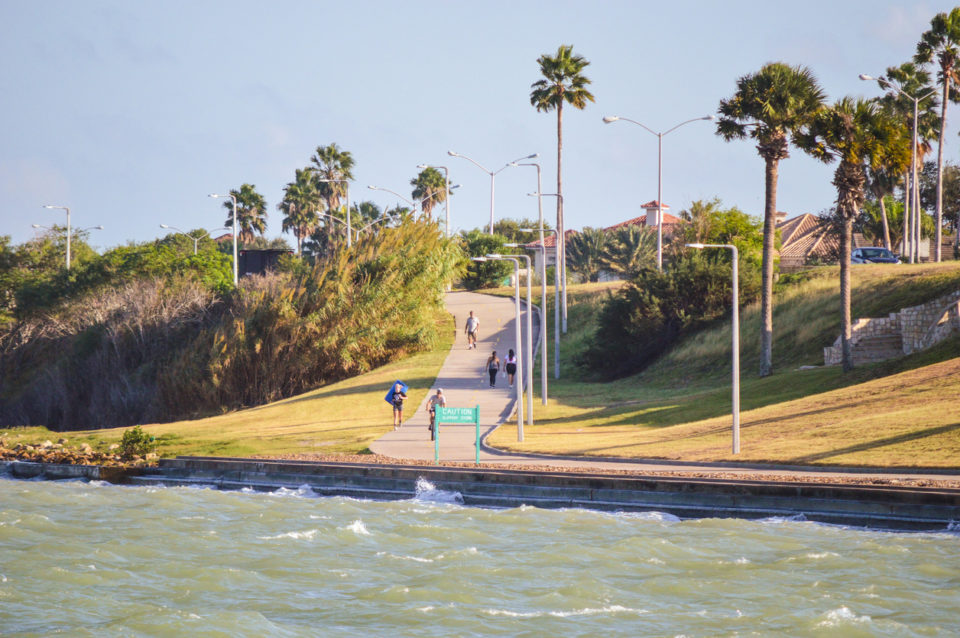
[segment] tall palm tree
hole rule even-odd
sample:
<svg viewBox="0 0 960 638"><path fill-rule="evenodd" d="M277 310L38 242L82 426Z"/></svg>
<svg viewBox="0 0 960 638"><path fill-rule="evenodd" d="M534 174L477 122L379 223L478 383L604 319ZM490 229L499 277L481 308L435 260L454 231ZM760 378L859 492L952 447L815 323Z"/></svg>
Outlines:
<svg viewBox="0 0 960 638"><path fill-rule="evenodd" d="M875 169L885 164L900 161L910 154L911 141L901 122L873 101L846 97L821 112L804 135L802 143L817 157L825 161L840 160L834 175L833 183L837 190L837 210L841 223L840 252L840 285L842 321L841 341L843 370L850 371L854 365L850 340L852 335L850 266L852 243L852 225L864 203L868 166Z"/></svg>
<svg viewBox="0 0 960 638"><path fill-rule="evenodd" d="M440 171L432 167L427 167L409 182L414 188L412 192L412 199L421 201L421 209L427 216L432 221L432 211L436 204L446 201L446 179Z"/></svg>
<svg viewBox="0 0 960 638"><path fill-rule="evenodd" d="M573 45L560 45L554 57L546 54L540 56L537 61L543 78L533 83L531 87L530 101L537 111L546 112L557 110L557 234L558 238L565 238L562 189L563 105L567 103L580 110L585 108L588 102L594 102L595 98L586 87L592 82L583 74L583 70L591 63L581 56L572 54ZM566 269L566 241L560 241L560 267L564 277ZM563 289L564 321L563 331L566 332L566 289L565 284Z"/></svg>
<svg viewBox="0 0 960 638"><path fill-rule="evenodd" d="M941 108L937 162L937 193L935 213L935 258L937 262L941 261L942 207L942 183L944 140L946 125L947 104L951 99L950 84L957 81L958 67L960 63L960 7L955 7L948 13L940 12L931 21L931 28L922 34L914 60L919 64L929 64L935 57L939 68L938 79L942 86Z"/></svg>
<svg viewBox="0 0 960 638"><path fill-rule="evenodd" d="M347 186L346 182L337 180L354 180L352 171L355 162L350 152L340 149L335 142L325 146L317 146L315 153L311 158L312 168L318 179L317 187L326 204L326 212L336 217L344 218L345 216L341 210L341 199L345 197ZM330 236L333 231L333 223L325 223Z"/></svg>
<svg viewBox="0 0 960 638"><path fill-rule="evenodd" d="M263 234L266 228L267 207L265 198L255 190L255 185L244 183L239 190L233 188L230 192L236 199L237 214L238 238L241 243L252 241L255 233ZM224 224L228 229L233 227L233 201L227 200L223 205L230 212Z"/></svg>
<svg viewBox="0 0 960 638"><path fill-rule="evenodd" d="M773 274L776 231L776 200L779 162L789 156L788 147L790 138L795 137L823 106L825 95L811 71L801 66L793 67L780 62L766 64L756 73L741 77L737 82L737 89L733 97L720 101L717 133L727 141L751 138L758 141L757 150L765 162L765 199L762 265L761 316L761 350L760 377L772 374L772 332Z"/></svg>
<svg viewBox="0 0 960 638"><path fill-rule="evenodd" d="M319 224L319 218L318 211L321 205L321 198L312 171L308 168L303 169L296 169L294 181L287 184L284 190L284 198L278 205L278 209L285 214L281 224L283 232L292 231L297 240L297 255L302 254L303 242Z"/></svg>

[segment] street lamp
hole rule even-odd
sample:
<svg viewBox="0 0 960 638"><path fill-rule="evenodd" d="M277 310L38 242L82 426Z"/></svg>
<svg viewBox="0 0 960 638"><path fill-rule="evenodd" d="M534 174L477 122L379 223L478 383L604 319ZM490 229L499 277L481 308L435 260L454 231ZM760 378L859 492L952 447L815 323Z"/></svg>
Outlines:
<svg viewBox="0 0 960 638"><path fill-rule="evenodd" d="M474 261L511 261L514 269L515 299L515 323L516 339L515 343L517 359L517 381L516 388L517 410L518 442L523 442L523 379L524 375L523 366L521 319L519 279L519 259L515 257L493 254L489 254L482 258L473 258Z"/></svg>
<svg viewBox="0 0 960 638"><path fill-rule="evenodd" d="M449 173L448 167L436 165L421 164L416 167L422 170L429 168L441 169L444 171L445 179L446 198L445 199L445 237L449 240L450 234L450 191L457 186L452 187L450 186Z"/></svg>
<svg viewBox="0 0 960 638"><path fill-rule="evenodd" d="M373 190L381 191L391 193L410 205L414 213L416 213L416 203L409 199L392 190L372 185L368 185L368 189Z"/></svg>
<svg viewBox="0 0 960 638"><path fill-rule="evenodd" d="M196 236L196 237L177 228L166 224L160 224L159 226L164 229L168 229L173 230L177 233L185 236L194 241L194 255L197 255L198 251L198 243L202 238L210 236L210 233L216 230L225 230L225 227L214 229L210 231L203 231L203 234Z"/></svg>
<svg viewBox="0 0 960 638"><path fill-rule="evenodd" d="M524 253L514 255L503 255L502 257L521 259L525 260L527 277L526 278L527 307L526 318L526 353L527 405L527 423L533 426L533 386L532 315L531 274L532 270L530 257ZM520 244L504 244L508 247L520 247ZM501 255L488 255L488 257L501 257ZM521 362L518 358L518 368ZM541 376L545 377L545 370ZM516 284L519 286L519 279Z"/></svg>
<svg viewBox="0 0 960 638"><path fill-rule="evenodd" d="M557 255L557 263L554 268L560 270L559 276L562 288L562 330L565 335L567 331L567 294L566 271L565 242L566 232L559 224L560 220L558 217L558 227L555 232L557 237L556 245ZM563 198L562 194L536 192L538 193L528 193L528 196L547 197L555 197L559 198L561 211L563 208Z"/></svg>
<svg viewBox="0 0 960 638"><path fill-rule="evenodd" d="M70 271L71 263L71 215L69 207L56 205L44 205L43 208L50 209L57 209L64 210L66 213L67 222L66 239L66 270Z"/></svg>
<svg viewBox="0 0 960 638"><path fill-rule="evenodd" d="M74 232L78 234L91 230L103 230L105 226L101 225L80 229ZM52 231L54 230L54 228L37 224L30 225L35 229L42 229ZM69 248L70 237L72 232L68 234L68 246ZM69 269L69 262L68 264L68 271Z"/></svg>
<svg viewBox="0 0 960 638"><path fill-rule="evenodd" d="M663 204L662 197L662 140L664 136L684 125L696 121L700 121L704 120L711 121L717 118L713 115L695 118L680 123L664 132L657 132L637 121L631 119L618 116L607 116L603 117L603 122L608 124L621 120L630 122L641 127L658 138L658 179L657 212L657 264L658 270L662 270L662 221L663 213L662 208Z"/></svg>
<svg viewBox="0 0 960 638"><path fill-rule="evenodd" d="M232 209L233 213L232 218L233 250L233 283L236 288L238 285L238 258L237 207L237 203L236 196L231 193L226 195L212 193L207 196L214 198L223 198L230 197L232 204Z"/></svg>
<svg viewBox="0 0 960 638"><path fill-rule="evenodd" d="M740 454L740 382L739 359L739 334L740 330L739 319L738 274L738 251L735 245L729 244L713 244L691 243L684 246L697 249L714 248L730 249L732 253L732 397L732 448L733 454Z"/></svg>
<svg viewBox="0 0 960 638"><path fill-rule="evenodd" d="M920 222L919 189L918 185L917 168L918 120L918 109L919 101L924 100L938 91L935 89L918 98L907 93L883 76L876 78L866 74L860 74L859 79L866 81L876 80L880 86L884 86L907 98L913 102L912 150L911 154L912 174L912 194L910 207L913 221L912 225L907 221L908 214L904 215L904 234L903 247L905 251L908 242L907 238L909 233L910 252L909 257L910 263L919 263Z"/></svg>
<svg viewBox="0 0 960 638"><path fill-rule="evenodd" d="M490 175L491 180L490 199L490 215L489 234L494 234L494 204L495 182L495 177L498 173L524 159L533 159L538 157L538 153L534 153L527 156L521 157L508 163L496 171L491 171L469 157L452 151L448 151L449 156L462 158L468 160L483 171Z"/></svg>
<svg viewBox="0 0 960 638"><path fill-rule="evenodd" d="M316 181L324 183L341 183L345 184L346 214L347 238L347 245L349 249L352 246L351 233L351 216L350 209L349 186L349 181L345 179L322 179L318 178Z"/></svg>
<svg viewBox="0 0 960 638"><path fill-rule="evenodd" d="M560 379L560 319L559 302L560 296L559 273L559 247L556 240L558 234L556 229L543 229L544 232L553 233L555 240L554 302L554 332L555 348L554 367L555 379ZM541 269L543 280L545 280L546 264L546 246L542 241L538 247L541 253ZM543 349L542 360L543 369L546 370L546 335L544 330L542 342ZM542 292L544 311L546 313L546 291L544 286ZM517 229L521 232L533 232L533 229ZM544 389L544 404L546 404L546 393ZM544 380L544 388L546 388L546 381Z"/></svg>

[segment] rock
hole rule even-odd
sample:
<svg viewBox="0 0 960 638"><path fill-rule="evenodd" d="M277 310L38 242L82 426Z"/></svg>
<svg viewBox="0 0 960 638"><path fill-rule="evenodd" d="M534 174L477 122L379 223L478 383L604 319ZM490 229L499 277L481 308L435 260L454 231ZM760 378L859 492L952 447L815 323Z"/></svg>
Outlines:
<svg viewBox="0 0 960 638"><path fill-rule="evenodd" d="M116 443L109 445L108 450L112 451L120 448L120 444Z"/></svg>
<svg viewBox="0 0 960 638"><path fill-rule="evenodd" d="M159 454L154 452L150 452L144 457L148 461L156 461L160 458Z"/></svg>
<svg viewBox="0 0 960 638"><path fill-rule="evenodd" d="M50 440L46 440L41 443L39 447L43 449L48 449L53 447L54 445Z"/></svg>
<svg viewBox="0 0 960 638"><path fill-rule="evenodd" d="M79 448L80 452L84 454L89 454L93 452L93 451L92 447L88 444L87 443L83 443Z"/></svg>
<svg viewBox="0 0 960 638"><path fill-rule="evenodd" d="M68 441L66 438L61 438L58 440L58 444L63 445L69 442Z"/></svg>

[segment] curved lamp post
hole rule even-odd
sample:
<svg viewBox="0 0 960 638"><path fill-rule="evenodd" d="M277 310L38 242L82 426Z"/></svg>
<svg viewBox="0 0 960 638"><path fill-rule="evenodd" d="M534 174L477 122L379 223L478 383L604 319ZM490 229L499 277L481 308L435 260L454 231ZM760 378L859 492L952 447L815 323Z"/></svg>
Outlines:
<svg viewBox="0 0 960 638"><path fill-rule="evenodd" d="M410 205L414 213L416 213L416 203L409 199L392 190L372 185L368 185L368 189L373 190L387 192L394 195Z"/></svg>
<svg viewBox="0 0 960 638"><path fill-rule="evenodd" d="M859 79L866 81L876 80L880 86L884 86L907 98L913 102L912 149L911 155L912 173L912 185L911 207L912 229L907 220L909 216L905 215L903 248L906 249L908 240L910 245L909 263L919 263L920 221L919 191L917 173L918 114L919 101L923 100L937 92L936 88L921 97L916 97L907 93L883 76L876 78L866 74L860 74ZM939 252L939 242L936 250Z"/></svg>
<svg viewBox="0 0 960 638"><path fill-rule="evenodd" d="M491 180L490 197L490 213L489 234L494 234L494 205L495 183L495 176L506 168L516 165L517 162L527 159L533 159L538 157L538 153L534 153L527 156L521 157L509 162L499 169L495 171L491 171L469 157L453 151L448 151L449 156L462 158L468 160L483 171L490 175Z"/></svg>
<svg viewBox="0 0 960 638"><path fill-rule="evenodd" d="M697 121L711 121L717 118L713 115L703 117L693 118L680 123L673 127L663 132L656 132L640 122L631 119L618 116L607 116L603 117L603 122L607 124L622 120L632 123L641 127L658 138L658 179L657 212L657 264L658 270L662 270L662 217L663 213L662 208L663 204L662 197L662 140L664 136L686 124Z"/></svg>
<svg viewBox="0 0 960 638"><path fill-rule="evenodd" d="M71 265L71 213L69 207L57 205L44 205L43 208L50 209L57 209L64 210L66 213L67 222L66 239L66 270L70 271Z"/></svg>
<svg viewBox="0 0 960 638"><path fill-rule="evenodd" d="M713 244L691 243L684 246L697 249L714 248L730 249L732 253L732 421L732 448L733 454L739 454L740 450L740 385L739 356L739 334L740 330L739 319L738 274L738 251L735 245L729 244Z"/></svg>
<svg viewBox="0 0 960 638"><path fill-rule="evenodd" d="M228 197L231 199L233 212L232 219L233 249L233 283L236 288L238 285L238 259L237 208L237 203L236 196L229 194L225 195L221 194L212 193L207 196L214 198L224 198Z"/></svg>
<svg viewBox="0 0 960 638"><path fill-rule="evenodd" d="M71 235L75 232L71 230L68 220L67 235L67 262L66 267L68 271L70 268L70 253ZM104 230L104 225L99 225L77 230L76 233L80 233L92 230ZM45 226L37 224L30 225L35 229L55 230L51 227ZM45 207L48 208L58 208L56 207ZM68 218L69 220L69 213Z"/></svg>
<svg viewBox="0 0 960 638"><path fill-rule="evenodd" d="M526 363L527 395L527 423L533 426L533 384L532 317L533 311L531 289L531 280L532 270L530 257L524 253L514 255L503 255L507 257L511 257L525 260L527 274L526 279L527 302L526 323ZM522 248L521 244L509 243L505 247ZM541 375L544 379L547 371L543 370ZM541 334L544 332L541 327Z"/></svg>
<svg viewBox="0 0 960 638"><path fill-rule="evenodd" d="M556 243L557 257L557 263L554 268L560 270L559 276L562 288L562 330L564 334L567 332L567 306L565 241L565 232L561 227L554 231L557 237ZM561 209L563 208L563 195L555 193L538 193L529 193L528 196L547 197L559 197ZM544 232L549 232L546 228Z"/></svg>
<svg viewBox="0 0 960 638"><path fill-rule="evenodd" d="M181 229L165 224L160 224L159 226L164 229L172 230L179 234L186 236L194 242L194 255L198 255L198 241L205 237L209 237L211 232L218 230L227 230L223 227L208 231L204 231L202 235L195 236L181 230Z"/></svg>

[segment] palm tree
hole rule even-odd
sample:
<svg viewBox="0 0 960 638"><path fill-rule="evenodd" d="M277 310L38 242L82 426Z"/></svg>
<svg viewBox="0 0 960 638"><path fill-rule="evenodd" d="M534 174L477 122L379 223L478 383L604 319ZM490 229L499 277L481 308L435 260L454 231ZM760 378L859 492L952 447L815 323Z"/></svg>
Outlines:
<svg viewBox="0 0 960 638"><path fill-rule="evenodd" d="M336 217L345 217L341 212L341 199L345 196L347 189L347 181L355 179L352 172L355 162L350 152L340 149L335 142L325 146L318 146L311 160L313 164L313 170L317 177L317 187L326 204L326 212ZM332 234L332 223L326 223L328 235Z"/></svg>
<svg viewBox="0 0 960 638"><path fill-rule="evenodd" d="M922 35L914 59L919 64L928 64L936 57L939 68L938 80L942 83L941 109L937 161L937 195L935 213L935 258L937 262L941 261L942 205L942 182L944 139L946 128L946 114L948 102L951 98L950 91L951 82L957 82L957 68L960 63L960 7L955 7L948 13L940 12L931 21L931 28Z"/></svg>
<svg viewBox="0 0 960 638"><path fill-rule="evenodd" d="M787 158L789 138L796 136L823 106L825 96L811 71L803 66L792 67L783 63L767 63L757 73L741 77L737 82L737 91L731 98L720 101L719 112L721 116L717 126L717 133L727 141L750 137L758 141L758 152L765 162L765 201L762 264L761 317L761 350L760 377L772 374L772 314L774 254L776 234L776 205L778 170L780 160Z"/></svg>
<svg viewBox="0 0 960 638"><path fill-rule="evenodd" d="M446 201L446 180L443 174L435 168L429 167L422 170L415 178L411 179L410 184L415 187L412 192L412 199L421 201L421 209L427 216L432 221L432 211L436 204Z"/></svg>
<svg viewBox="0 0 960 638"><path fill-rule="evenodd" d="M563 114L563 104L567 103L580 110L584 109L588 103L596 100L586 87L592 82L581 72L591 63L581 56L572 54L572 45L560 45L555 56L541 55L537 60L543 78L531 84L530 103L539 111L547 112L557 110L557 237L562 238L566 237L563 216L562 178L562 156L563 138L562 134ZM560 268L564 278L566 267L566 241L560 241ZM563 289L564 323L563 331L566 332L566 289L565 284Z"/></svg>
<svg viewBox="0 0 960 638"><path fill-rule="evenodd" d="M864 203L867 178L867 167L876 168L886 164L901 161L910 154L911 141L901 122L875 102L846 97L821 112L804 135L802 144L811 150L813 155L825 161L840 160L834 175L833 183L837 190L837 210L841 223L840 252L840 285L842 320L841 340L843 369L848 372L854 365L850 340L852 335L850 266L852 243L852 225Z"/></svg>
<svg viewBox="0 0 960 638"><path fill-rule="evenodd" d="M241 243L252 241L255 233L263 234L266 228L267 206L264 197L255 190L255 185L244 183L239 190L233 189L229 193L236 198L237 225L239 229L238 238ZM232 228L233 222L233 202L228 200L223 205L230 213L224 224L227 228Z"/></svg>
<svg viewBox="0 0 960 638"><path fill-rule="evenodd" d="M587 281L597 282L601 268L601 259L607 244L607 235L604 230L586 227L580 232L575 234L568 239L570 263L571 270L583 276Z"/></svg>
<svg viewBox="0 0 960 638"><path fill-rule="evenodd" d="M321 197L316 185L315 179L310 168L296 169L294 181L287 184L284 191L284 197L277 208L285 214L282 223L283 232L292 231L297 240L297 255L302 254L303 242L319 224L319 218L318 211L321 205Z"/></svg>
<svg viewBox="0 0 960 638"><path fill-rule="evenodd" d="M607 234L607 241L599 257L599 264L603 269L631 280L646 268L655 267L656 263L657 243L657 236L655 230L637 225L631 225L615 229Z"/></svg>

